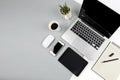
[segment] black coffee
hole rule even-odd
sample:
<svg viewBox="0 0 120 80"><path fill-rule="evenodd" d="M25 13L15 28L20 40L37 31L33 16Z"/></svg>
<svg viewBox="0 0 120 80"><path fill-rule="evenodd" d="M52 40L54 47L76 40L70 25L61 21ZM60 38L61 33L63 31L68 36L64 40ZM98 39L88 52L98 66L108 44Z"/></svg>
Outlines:
<svg viewBox="0 0 120 80"><path fill-rule="evenodd" d="M51 26L52 31L53 30L57 29L58 25L57 23L53 23Z"/></svg>

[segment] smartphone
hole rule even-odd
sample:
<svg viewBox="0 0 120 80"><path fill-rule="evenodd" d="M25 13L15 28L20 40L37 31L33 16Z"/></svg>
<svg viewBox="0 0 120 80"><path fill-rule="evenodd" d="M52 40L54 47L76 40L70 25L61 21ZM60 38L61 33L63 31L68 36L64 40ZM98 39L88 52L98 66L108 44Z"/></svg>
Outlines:
<svg viewBox="0 0 120 80"><path fill-rule="evenodd" d="M54 56L58 55L57 54L64 45L65 44L60 41L58 41L55 45L51 51L50 49L50 53Z"/></svg>

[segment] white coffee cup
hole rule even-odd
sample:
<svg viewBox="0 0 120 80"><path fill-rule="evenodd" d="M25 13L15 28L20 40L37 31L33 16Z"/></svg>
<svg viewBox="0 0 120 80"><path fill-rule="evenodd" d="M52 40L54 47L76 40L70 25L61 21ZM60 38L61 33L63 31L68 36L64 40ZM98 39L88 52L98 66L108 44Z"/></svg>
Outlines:
<svg viewBox="0 0 120 80"><path fill-rule="evenodd" d="M56 21L51 21L48 26L49 28L49 30L54 31L60 31L61 29L58 22Z"/></svg>

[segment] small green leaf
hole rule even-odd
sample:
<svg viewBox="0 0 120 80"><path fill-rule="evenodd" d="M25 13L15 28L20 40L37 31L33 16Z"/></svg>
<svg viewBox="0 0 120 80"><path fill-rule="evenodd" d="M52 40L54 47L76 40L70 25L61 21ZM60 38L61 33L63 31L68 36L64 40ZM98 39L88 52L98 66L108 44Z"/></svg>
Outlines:
<svg viewBox="0 0 120 80"><path fill-rule="evenodd" d="M69 14L70 9L67 5L66 2L63 6L59 5L61 14L66 15L68 12Z"/></svg>

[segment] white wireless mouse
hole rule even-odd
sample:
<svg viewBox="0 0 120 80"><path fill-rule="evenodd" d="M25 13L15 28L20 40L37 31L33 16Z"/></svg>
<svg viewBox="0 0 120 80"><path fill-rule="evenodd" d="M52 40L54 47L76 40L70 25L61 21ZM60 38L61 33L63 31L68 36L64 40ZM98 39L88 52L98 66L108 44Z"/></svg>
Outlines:
<svg viewBox="0 0 120 80"><path fill-rule="evenodd" d="M55 39L54 36L50 35L48 35L44 40L42 43L42 44L44 48L48 48L54 40Z"/></svg>

